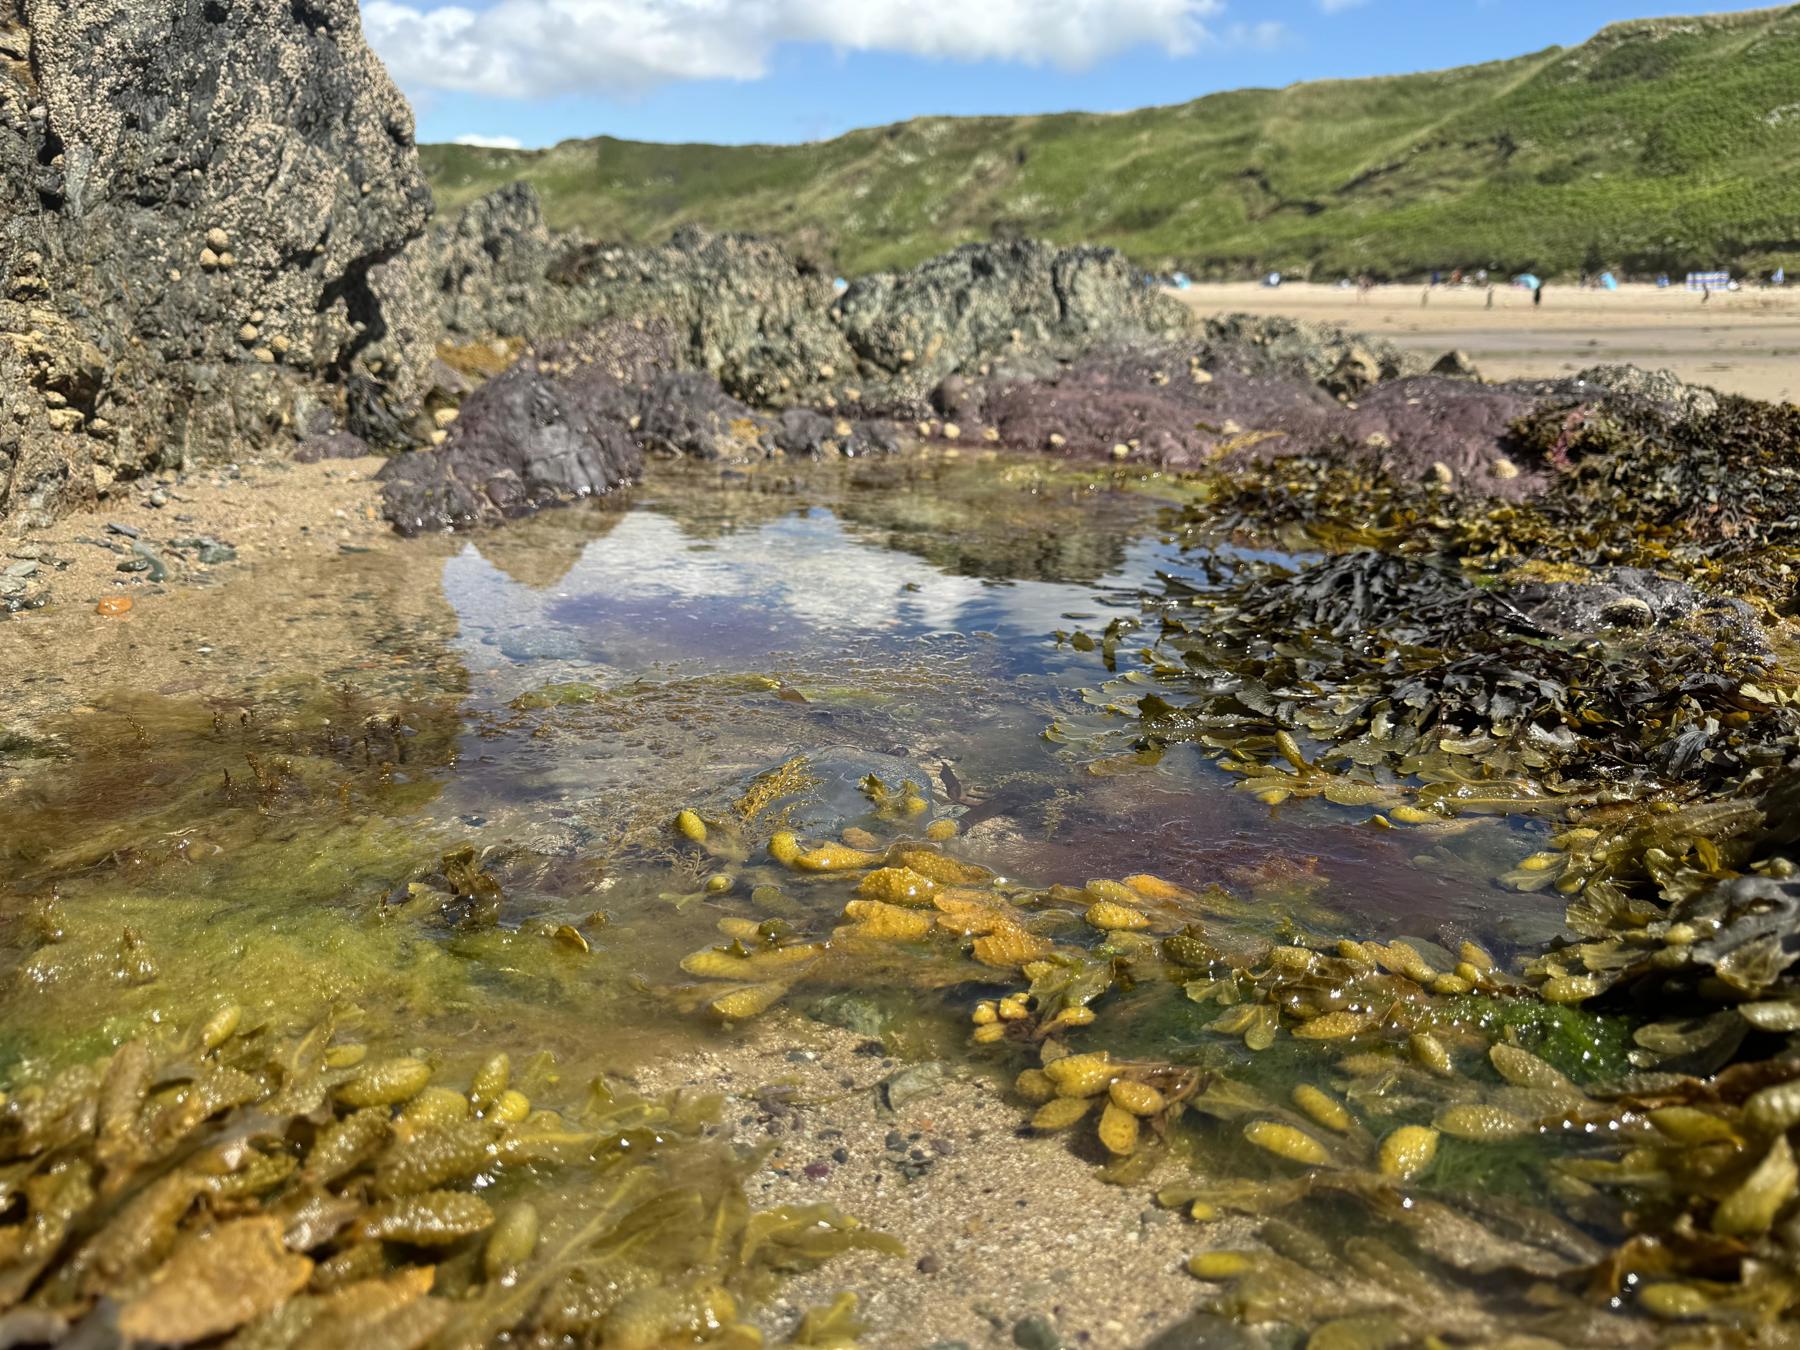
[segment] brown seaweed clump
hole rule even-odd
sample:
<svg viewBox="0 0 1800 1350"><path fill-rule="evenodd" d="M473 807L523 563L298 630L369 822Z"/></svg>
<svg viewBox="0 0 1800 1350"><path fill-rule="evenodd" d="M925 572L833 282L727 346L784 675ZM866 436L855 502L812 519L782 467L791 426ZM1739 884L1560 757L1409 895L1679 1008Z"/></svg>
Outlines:
<svg viewBox="0 0 1800 1350"><path fill-rule="evenodd" d="M546 1109L532 1095L556 1083L550 1064L535 1061L516 1074L506 1053L493 1055L463 1088L444 1085L431 1064L409 1057L376 1058L324 1026L291 1043L244 1024L240 1009L224 1006L181 1041L130 1040L105 1059L76 1065L45 1081L13 1082L0 1116L0 1341L13 1346L77 1339L243 1347L483 1345L760 1346L740 1310L783 1272L808 1268L841 1251L894 1244L822 1205L751 1212L737 1184L744 1164L700 1140L717 1102L677 1097L658 1102L620 1095L599 1079L567 1110Z"/></svg>

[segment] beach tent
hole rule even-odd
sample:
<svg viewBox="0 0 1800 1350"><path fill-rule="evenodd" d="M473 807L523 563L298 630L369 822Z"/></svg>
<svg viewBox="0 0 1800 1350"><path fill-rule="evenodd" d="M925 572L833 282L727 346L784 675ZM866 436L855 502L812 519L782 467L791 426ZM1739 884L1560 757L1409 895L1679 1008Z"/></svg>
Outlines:
<svg viewBox="0 0 1800 1350"><path fill-rule="evenodd" d="M1175 288L1184 290L1189 288L1191 284L1190 278L1184 272L1175 272L1171 279L1172 283Z"/></svg>
<svg viewBox="0 0 1800 1350"><path fill-rule="evenodd" d="M1525 273L1514 278L1514 285L1535 291L1543 285L1539 277L1533 274Z"/></svg>
<svg viewBox="0 0 1800 1350"><path fill-rule="evenodd" d="M1732 284L1730 271L1725 270L1702 272L1689 272L1686 278L1686 288L1691 291L1729 290Z"/></svg>
<svg viewBox="0 0 1800 1350"><path fill-rule="evenodd" d="M1602 274L1599 279L1599 283L1601 287L1609 291L1617 291L1619 284L1614 274L1609 271Z"/></svg>

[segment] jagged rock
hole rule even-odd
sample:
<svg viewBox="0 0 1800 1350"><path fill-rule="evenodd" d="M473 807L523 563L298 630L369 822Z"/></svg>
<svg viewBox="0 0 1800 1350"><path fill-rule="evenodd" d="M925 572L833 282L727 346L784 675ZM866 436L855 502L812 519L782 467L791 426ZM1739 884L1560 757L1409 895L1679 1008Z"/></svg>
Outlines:
<svg viewBox="0 0 1800 1350"><path fill-rule="evenodd" d="M1221 365L1234 367L1247 374L1278 374L1299 378L1331 392L1351 396L1380 381L1428 373L1431 361L1384 339L1353 333L1339 327L1273 316L1231 315L1207 319L1203 331L1207 346L1201 364L1214 370Z"/></svg>
<svg viewBox="0 0 1800 1350"><path fill-rule="evenodd" d="M778 245L745 236L686 229L661 248L624 248L576 243L553 264L541 309L556 331L575 332L614 320L664 319L676 338L676 364L714 376L728 394L758 406L786 406L822 398L828 391L830 372L846 368L847 349L830 318L832 291L828 278L804 270Z"/></svg>
<svg viewBox="0 0 1800 1350"><path fill-rule="evenodd" d="M1099 344L1117 344L1183 333L1192 325L1186 308L1146 285L1125 257L1112 249L1058 247L1033 241L967 245L905 273L880 274L852 282L835 310L843 333L862 368L882 386L874 401L904 412L922 412L929 394L949 376L982 374L981 365L1002 358L1069 356Z"/></svg>
<svg viewBox="0 0 1800 1350"><path fill-rule="evenodd" d="M642 469L642 451L630 428L641 395L600 365L529 358L477 389L462 405L441 449L408 453L391 461L380 473L385 513L402 533L494 523L559 503L605 493L636 480Z"/></svg>
<svg viewBox="0 0 1800 1350"><path fill-rule="evenodd" d="M443 325L451 336L469 340L497 337L548 337L542 308L552 253L552 238L544 223L540 199L532 185L520 181L468 204L455 218L440 224L415 248L428 254L430 275Z"/></svg>
<svg viewBox="0 0 1800 1350"><path fill-rule="evenodd" d="M365 378L372 401L403 426L437 322L392 264L406 243L422 233L431 199L417 164L410 111L362 40L356 0L296 0L290 5L217 0L0 0L0 34L30 58L0 66L0 505L30 524L93 498L97 485L284 437L305 390ZM261 313L255 345L238 339L252 312Z"/></svg>

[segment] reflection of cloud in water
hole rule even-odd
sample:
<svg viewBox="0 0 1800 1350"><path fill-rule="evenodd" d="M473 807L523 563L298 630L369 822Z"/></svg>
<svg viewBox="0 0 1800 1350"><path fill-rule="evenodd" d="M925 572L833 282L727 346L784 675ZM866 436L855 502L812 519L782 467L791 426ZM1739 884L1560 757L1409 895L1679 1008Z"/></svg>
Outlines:
<svg viewBox="0 0 1800 1350"><path fill-rule="evenodd" d="M537 589L521 585L489 563L473 543L445 565L445 590L461 619L464 648L478 665L490 664L495 653L514 661L548 658L593 659L638 668L656 660L730 659L776 648L793 652L838 648L847 637L981 629L1035 637L1065 624L1064 612L1093 610L1098 591L1141 588L1169 558L1167 547L1145 539L1130 545L1121 571L1092 587L1029 581L994 583L944 573L910 555L854 539L834 515L821 510L797 513L721 538L695 540L667 515L636 509L582 549L580 557L554 587Z"/></svg>

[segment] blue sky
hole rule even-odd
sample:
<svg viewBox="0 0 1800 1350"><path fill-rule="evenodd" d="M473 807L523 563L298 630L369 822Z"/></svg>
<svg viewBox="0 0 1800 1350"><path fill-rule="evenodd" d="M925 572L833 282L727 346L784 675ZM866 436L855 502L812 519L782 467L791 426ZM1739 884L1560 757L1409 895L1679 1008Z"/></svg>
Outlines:
<svg viewBox="0 0 1800 1350"><path fill-rule="evenodd" d="M456 0L363 0L365 30L414 104L424 142L475 138L533 146L598 134L660 141L793 142L922 115L1116 110L1185 100L1222 89L1441 68L1578 42L1611 21L1703 11L1704 4L1625 0L1045 0Z"/></svg>

